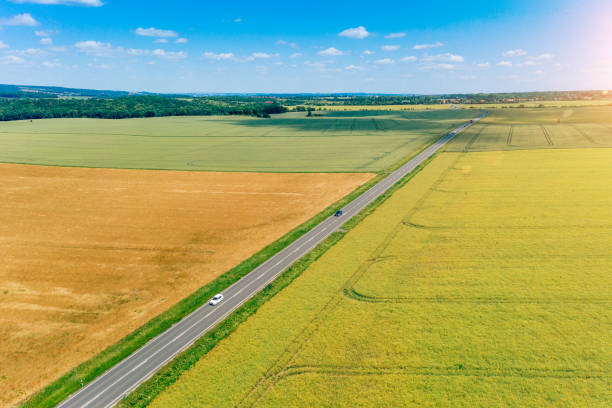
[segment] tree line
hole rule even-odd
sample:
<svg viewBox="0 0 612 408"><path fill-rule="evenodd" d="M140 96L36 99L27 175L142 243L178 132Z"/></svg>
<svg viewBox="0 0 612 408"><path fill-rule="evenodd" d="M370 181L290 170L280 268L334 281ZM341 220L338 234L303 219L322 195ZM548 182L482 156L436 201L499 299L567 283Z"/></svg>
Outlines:
<svg viewBox="0 0 612 408"><path fill-rule="evenodd" d="M180 98L161 96L127 96L107 99L94 98L86 99L71 98L65 99L15 98L0 99L0 121L53 118L93 118L116 119L168 116L245 115L260 117L268 117L272 114L285 112L286 108L275 102L268 103L264 100L255 101L227 100L220 98Z"/></svg>

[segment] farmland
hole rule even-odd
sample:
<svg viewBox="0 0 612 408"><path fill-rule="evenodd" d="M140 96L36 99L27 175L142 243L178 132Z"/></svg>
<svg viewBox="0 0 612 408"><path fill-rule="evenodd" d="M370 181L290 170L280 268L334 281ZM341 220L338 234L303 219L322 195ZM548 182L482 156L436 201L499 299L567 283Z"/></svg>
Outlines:
<svg viewBox="0 0 612 408"><path fill-rule="evenodd" d="M472 152L459 143L460 151L442 153L314 263L302 275L264 306L157 398L152 405L157 408L181 406L401 406L609 406L612 369L610 274L612 235L612 150L603 148L545 149L498 149L493 144L489 151ZM529 121L530 118L508 117L498 121Z"/></svg>
<svg viewBox="0 0 612 408"><path fill-rule="evenodd" d="M478 151L550 148L612 147L612 107L599 107L556 109L493 110L485 120L460 135L449 144L448 151Z"/></svg>
<svg viewBox="0 0 612 408"><path fill-rule="evenodd" d="M412 111L435 110L447 110L451 107L455 107L461 109L475 109L479 110L486 109L509 109L532 108L569 108L580 107L603 106L612 106L612 99L603 99L601 100L544 100L540 101L484 103L470 104L464 103L454 104L450 103L444 104L416 104L368 105L351 105L333 104L311 105L312 108L316 109L320 108L326 111L394 111Z"/></svg>
<svg viewBox="0 0 612 408"><path fill-rule="evenodd" d="M87 119L51 119L9 122L3 123L0 129L0 162L88 167L179 170L271 172L368 172L384 170L439 136L448 129L476 115L475 110L442 110L422 112L383 112L376 116L354 112L330 113L326 116L306 118L304 112L276 115L271 119L260 119L244 117L181 117L111 120Z"/></svg>
<svg viewBox="0 0 612 408"><path fill-rule="evenodd" d="M372 174L276 174L143 171L71 168L0 164L0 194L3 198L0 216L0 245L2 256L0 284L0 406L11 405L107 347L262 248L315 215L371 178Z"/></svg>

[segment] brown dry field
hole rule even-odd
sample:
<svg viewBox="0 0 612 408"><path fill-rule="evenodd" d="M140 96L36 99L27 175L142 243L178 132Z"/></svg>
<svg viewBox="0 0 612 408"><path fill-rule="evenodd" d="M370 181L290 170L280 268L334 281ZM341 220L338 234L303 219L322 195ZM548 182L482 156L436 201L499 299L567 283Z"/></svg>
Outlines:
<svg viewBox="0 0 612 408"><path fill-rule="evenodd" d="M371 178L373 174L292 174L214 173L67 168L0 164L0 256L0 406L13 405L69 370L117 341L178 301L325 208Z"/></svg>

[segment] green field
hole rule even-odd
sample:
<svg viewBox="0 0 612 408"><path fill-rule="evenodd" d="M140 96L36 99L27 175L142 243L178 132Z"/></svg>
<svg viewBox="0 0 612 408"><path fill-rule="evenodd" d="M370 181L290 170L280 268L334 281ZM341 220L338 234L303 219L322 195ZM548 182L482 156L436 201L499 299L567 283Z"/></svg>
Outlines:
<svg viewBox="0 0 612 408"><path fill-rule="evenodd" d="M480 151L547 148L612 147L612 107L605 106L601 107L585 107L573 109L556 109L552 108L532 109L516 109L492 110L487 118L460 135L449 144L448 151Z"/></svg>
<svg viewBox="0 0 612 408"><path fill-rule="evenodd" d="M474 110L444 110L446 111L363 113L330 113L326 116L306 118L304 113L290 113L276 116L270 120L247 117L174 117L114 120L88 119L52 119L0 123L0 162L69 166L215 171L316 172L356 171L361 172L379 171L387 168L466 120L479 114Z"/></svg>
<svg viewBox="0 0 612 408"><path fill-rule="evenodd" d="M387 406L503 406L606 407L612 405L612 277L609 272L612 261L612 149L553 149L442 153L294 281L188 371L153 402L154 407L262 406L269 407L303 406L358 407Z"/></svg>

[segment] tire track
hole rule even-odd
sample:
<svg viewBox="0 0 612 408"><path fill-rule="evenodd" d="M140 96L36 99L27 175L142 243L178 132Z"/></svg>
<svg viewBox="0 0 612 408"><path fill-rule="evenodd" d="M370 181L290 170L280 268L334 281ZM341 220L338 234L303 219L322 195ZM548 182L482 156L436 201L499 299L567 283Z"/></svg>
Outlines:
<svg viewBox="0 0 612 408"><path fill-rule="evenodd" d="M547 129L544 125L540 125L541 130L548 144L552 147L553 143L549 133Z"/></svg>

